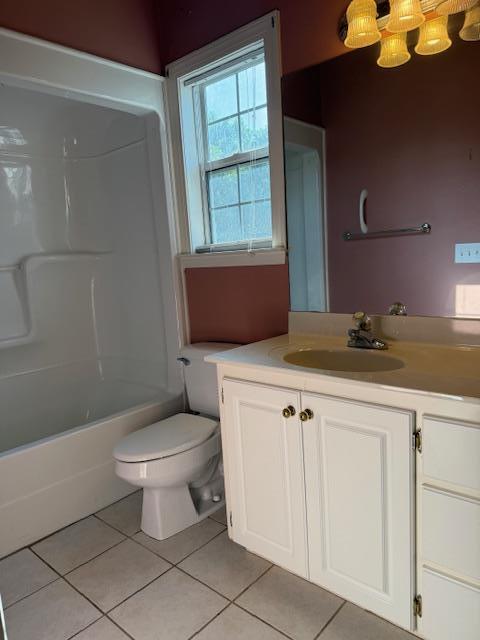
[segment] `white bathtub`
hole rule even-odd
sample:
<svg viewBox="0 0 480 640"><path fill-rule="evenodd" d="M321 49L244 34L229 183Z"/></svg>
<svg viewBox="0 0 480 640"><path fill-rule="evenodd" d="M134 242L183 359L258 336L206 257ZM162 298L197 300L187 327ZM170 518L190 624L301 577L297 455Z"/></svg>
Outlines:
<svg viewBox="0 0 480 640"><path fill-rule="evenodd" d="M0 558L104 507L132 492L132 487L115 477L112 450L116 442L126 434L182 409L182 398L132 378L98 375L98 363L85 362L24 374L0 381Z"/></svg>

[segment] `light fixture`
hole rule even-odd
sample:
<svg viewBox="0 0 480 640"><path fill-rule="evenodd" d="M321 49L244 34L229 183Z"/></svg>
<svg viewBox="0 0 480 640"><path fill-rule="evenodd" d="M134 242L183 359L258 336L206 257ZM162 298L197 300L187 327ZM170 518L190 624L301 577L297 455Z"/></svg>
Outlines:
<svg viewBox="0 0 480 640"><path fill-rule="evenodd" d="M480 3L466 12L465 17L464 25L459 34L462 39L466 41L476 41L480 40Z"/></svg>
<svg viewBox="0 0 480 640"><path fill-rule="evenodd" d="M377 15L377 5L375 0L352 0L347 10L348 31L344 44L350 48L359 48L368 46L377 42L381 39L381 35L377 25L376 17Z"/></svg>
<svg viewBox="0 0 480 640"><path fill-rule="evenodd" d="M380 54L377 63L380 67L387 68L391 68L403 65L410 60L411 56L407 48L406 33L396 33L382 39Z"/></svg>
<svg viewBox="0 0 480 640"><path fill-rule="evenodd" d="M420 0L390 0L390 15L386 27L387 31L394 33L403 33L417 28L425 21L425 17L422 11Z"/></svg>
<svg viewBox="0 0 480 640"><path fill-rule="evenodd" d="M443 15L449 15L454 14L471 9L477 2L477 0L445 0L437 6L435 10L438 14Z"/></svg>
<svg viewBox="0 0 480 640"><path fill-rule="evenodd" d="M420 27L419 39L415 49L415 53L422 55L432 55L444 51L450 47L452 43L448 35L448 16L444 15L427 21Z"/></svg>

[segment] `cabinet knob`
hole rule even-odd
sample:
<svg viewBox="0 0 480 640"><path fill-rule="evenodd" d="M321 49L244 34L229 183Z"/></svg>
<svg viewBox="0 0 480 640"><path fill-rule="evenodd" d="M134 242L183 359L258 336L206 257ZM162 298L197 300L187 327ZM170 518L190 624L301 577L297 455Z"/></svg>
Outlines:
<svg viewBox="0 0 480 640"><path fill-rule="evenodd" d="M289 405L289 406L283 409L282 414L284 418L289 418L295 415L297 413L296 412L295 408L291 405Z"/></svg>
<svg viewBox="0 0 480 640"><path fill-rule="evenodd" d="M313 415L313 411L309 409L304 409L306 410L301 411L299 415L300 420L303 422L305 422L312 419L314 414Z"/></svg>

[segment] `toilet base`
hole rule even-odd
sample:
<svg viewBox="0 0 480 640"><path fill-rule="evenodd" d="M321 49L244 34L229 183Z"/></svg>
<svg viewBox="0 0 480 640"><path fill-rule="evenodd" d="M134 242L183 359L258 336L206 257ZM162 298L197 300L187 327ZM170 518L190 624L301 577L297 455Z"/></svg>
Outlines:
<svg viewBox="0 0 480 640"><path fill-rule="evenodd" d="M195 507L189 487L187 485L178 487L171 487L167 489L159 488L143 488L143 499L141 528L144 533L157 540L164 540L204 519L222 507L225 503L223 492L220 494L222 499L214 503L211 497L199 498Z"/></svg>

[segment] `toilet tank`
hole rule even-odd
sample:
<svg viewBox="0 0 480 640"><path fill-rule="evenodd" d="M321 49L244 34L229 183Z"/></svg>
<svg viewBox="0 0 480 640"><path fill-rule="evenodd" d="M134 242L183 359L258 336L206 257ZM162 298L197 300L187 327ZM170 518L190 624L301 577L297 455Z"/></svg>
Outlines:
<svg viewBox="0 0 480 640"><path fill-rule="evenodd" d="M204 362L204 358L209 355L234 348L241 345L226 343L197 343L195 344L187 345L181 350L180 355L188 361L184 367L185 381L186 389L190 410L198 412L209 416L218 417L219 415L217 380L216 365Z"/></svg>

